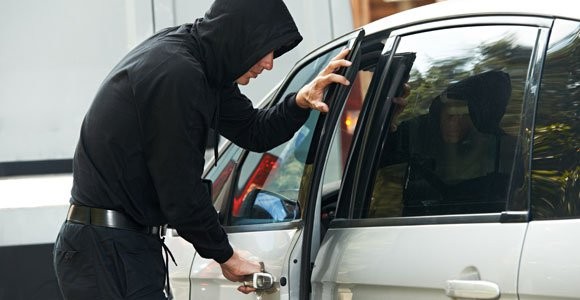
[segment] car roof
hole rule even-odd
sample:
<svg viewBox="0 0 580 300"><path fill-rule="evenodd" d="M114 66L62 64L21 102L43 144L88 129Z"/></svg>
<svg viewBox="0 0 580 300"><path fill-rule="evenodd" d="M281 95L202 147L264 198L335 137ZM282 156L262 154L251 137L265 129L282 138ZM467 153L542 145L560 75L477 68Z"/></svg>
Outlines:
<svg viewBox="0 0 580 300"><path fill-rule="evenodd" d="M580 20L580 10L577 9L577 0L467 0L447 0L447 1L426 5L401 12L378 20L363 26L368 35L389 28L394 28L443 19L455 18L473 16L504 15L532 16L549 17L558 17L568 19Z"/></svg>

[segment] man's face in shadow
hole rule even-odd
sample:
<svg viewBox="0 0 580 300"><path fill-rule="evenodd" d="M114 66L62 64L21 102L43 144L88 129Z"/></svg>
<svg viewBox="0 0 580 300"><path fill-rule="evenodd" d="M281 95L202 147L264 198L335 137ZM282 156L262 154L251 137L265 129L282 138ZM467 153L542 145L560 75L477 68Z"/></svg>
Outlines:
<svg viewBox="0 0 580 300"><path fill-rule="evenodd" d="M442 107L440 115L440 130L442 138L445 143L455 144L461 142L469 133L474 127L470 117L466 102L457 100L448 100Z"/></svg>

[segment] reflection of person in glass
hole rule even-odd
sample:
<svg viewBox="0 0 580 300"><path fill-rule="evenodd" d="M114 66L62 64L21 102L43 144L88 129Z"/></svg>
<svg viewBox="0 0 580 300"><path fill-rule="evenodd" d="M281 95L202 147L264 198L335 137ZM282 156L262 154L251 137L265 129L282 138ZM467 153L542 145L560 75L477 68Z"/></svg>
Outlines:
<svg viewBox="0 0 580 300"><path fill-rule="evenodd" d="M466 103L456 100L448 100L443 106L440 113L440 126L441 137L444 142L447 143L455 144L463 140L468 133L473 129L473 124L471 121Z"/></svg>
<svg viewBox="0 0 580 300"><path fill-rule="evenodd" d="M501 146L501 138L504 134L500 126L500 122L505 112L506 106L511 94L511 87L509 74L499 71L490 71L469 77L450 86L438 97L432 103L427 119L425 130L426 136L422 139L426 142L421 152L427 154L436 161L433 172L445 183L454 183L464 180L484 176L498 171L500 157L498 151ZM437 133L431 132L437 129Z"/></svg>
<svg viewBox="0 0 580 300"><path fill-rule="evenodd" d="M407 161L409 165L405 180L406 184L404 193L405 203L405 214L437 213L436 206L440 213L462 213L460 206L451 203L462 203L473 202L469 209L480 210L497 210L505 202L505 198L513 153L514 139L501 130L500 123L505 113L507 104L511 95L511 82L508 74L500 71L488 71L464 79L451 85L432 101L428 114L403 122L392 135L387 145L390 155L383 155L383 163L390 165ZM475 202L488 204L476 208ZM498 204L492 208L491 202Z"/></svg>
<svg viewBox="0 0 580 300"><path fill-rule="evenodd" d="M482 133L476 129L470 116L467 102L462 100L448 98L443 95L433 103L429 116L431 122L437 123L432 126L428 126L426 132L437 131L427 136L429 146L424 148L422 152L435 160L434 172L444 183L455 183L467 179L482 176L493 171L494 166L492 156L488 154L495 152L495 139L491 135Z"/></svg>

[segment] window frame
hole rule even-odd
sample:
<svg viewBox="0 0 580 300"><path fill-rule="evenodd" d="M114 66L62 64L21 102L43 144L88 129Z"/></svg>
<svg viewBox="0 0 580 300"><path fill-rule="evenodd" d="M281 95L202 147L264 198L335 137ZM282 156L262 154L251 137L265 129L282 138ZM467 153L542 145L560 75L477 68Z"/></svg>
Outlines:
<svg viewBox="0 0 580 300"><path fill-rule="evenodd" d="M559 209L563 207L577 207L578 199L578 194L574 199L573 193L567 194L567 187L562 186L554 187L553 185L552 190L560 192L549 195L561 201L555 205L550 201L551 211L552 215L542 215L540 207L542 202L540 197L547 194L541 192L541 181L537 178L531 178L530 186L531 191L530 208L530 219L537 221L567 220L580 218L580 214L572 215L569 211L565 212ZM545 99L549 97L546 88L550 85L546 82L542 82L542 86L538 93L535 124L533 133L535 145L533 145L531 171L531 177L538 171L546 171L541 167L546 167L547 163L543 160L558 160L557 156L566 154L563 149L553 150L546 156L535 148L540 146L536 133L536 129L540 126L548 126L546 122L550 121L546 112L547 108L541 103L550 101ZM548 53L550 46L556 46L560 41L552 39L555 37L551 33L549 43L546 50L545 65L542 74L542 81L545 81L546 71L555 68L558 61L556 57L550 57ZM564 26L570 24L574 24L580 27L580 20L567 19L563 18L555 18L551 31L559 31L566 30ZM553 171L572 171L572 169L561 169L564 166L554 161L548 170ZM573 122L573 120L568 119L561 122ZM573 60L573 57L564 59L564 61ZM568 106L575 101L572 97ZM564 89L564 94L569 91ZM558 119L562 118L560 113Z"/></svg>
<svg viewBox="0 0 580 300"><path fill-rule="evenodd" d="M337 213L337 218L330 223L330 228L338 228L380 226L473 223L516 222L525 222L529 221L531 153L534 119L542 68L547 48L549 34L553 23L553 18L526 16L473 16L434 21L397 29L390 34L383 53L389 52L393 55L401 37L428 31L442 30L452 28L489 25L526 26L538 28L538 35L531 56L526 76L526 84L524 88L520 135L518 145L523 153L521 159L524 165L525 197L528 209L515 211L507 209L503 212L483 214L441 215L367 219L361 219L356 216L354 210L354 201L366 201L357 195L368 195L369 191L371 176L360 176L369 172L373 167L376 154L380 145L376 140L388 130L387 126L381 126L377 120L366 120L380 113L378 109L384 107L387 111L382 114L389 114L390 104L380 106L371 104L378 102L378 96L376 91L369 91L370 98L365 99L365 105L360 115L366 118L358 121L363 127L355 137L351 148L361 150L352 152L345 170L344 183L340 192ZM380 72L385 73L391 63L390 56L384 66ZM508 192L508 209L512 201L511 186ZM374 140L374 147L368 148L367 143ZM377 89L377 84L371 83L370 88ZM376 72L372 79L382 75Z"/></svg>

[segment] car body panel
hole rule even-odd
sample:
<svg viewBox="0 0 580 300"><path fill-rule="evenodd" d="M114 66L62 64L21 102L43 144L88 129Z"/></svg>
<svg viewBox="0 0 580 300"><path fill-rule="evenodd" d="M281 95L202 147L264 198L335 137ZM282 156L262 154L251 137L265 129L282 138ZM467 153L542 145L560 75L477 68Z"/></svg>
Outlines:
<svg viewBox="0 0 580 300"><path fill-rule="evenodd" d="M534 299L570 299L580 297L580 286L578 282L580 271L580 258L577 254L580 247L580 239L577 234L580 230L580 220L576 219L571 220L539 221L530 222L522 254L519 275L519 292L521 300Z"/></svg>
<svg viewBox="0 0 580 300"><path fill-rule="evenodd" d="M445 293L446 281L456 279L484 280L498 284L501 290L502 299L517 299L516 281L518 269L518 260L523 242L527 224L461 224L378 227L361 227L342 229L329 229L317 258L313 273L313 290L312 299L336 299L348 295L353 299L383 299L387 298L400 299L448 299Z"/></svg>
<svg viewBox="0 0 580 300"><path fill-rule="evenodd" d="M190 277L191 265L196 254L196 253L192 245L184 239L180 238L175 229L168 228L165 235L164 243L171 252L171 257L168 258L168 267L171 271L170 283L170 287L173 295L181 295L175 299L187 299L182 295L188 295L191 288Z"/></svg>
<svg viewBox="0 0 580 300"><path fill-rule="evenodd" d="M443 19L450 19L463 17L482 16L527 16L546 17L550 18L557 17L574 19L578 19L578 14L574 9L570 9L573 4L574 0L559 0L551 1L547 6L545 1L512 0L508 1L497 0L477 1L450 0L419 7L392 15L363 26L369 35L370 34L389 28L396 28L405 27L421 23L436 21Z"/></svg>
<svg viewBox="0 0 580 300"><path fill-rule="evenodd" d="M230 233L228 235L232 247L240 252L245 258L264 262L266 267L266 271L274 275L278 282L282 276L288 278L287 267L289 259L288 254L288 249L292 249L296 242L297 234L297 229L287 229L285 230L263 231L257 231ZM255 295L242 296L237 288L242 283L235 283L225 279L222 275L220 266L215 261L196 257L191 268L191 299L254 299ZM278 290L268 295L268 299L281 299L285 290Z"/></svg>

